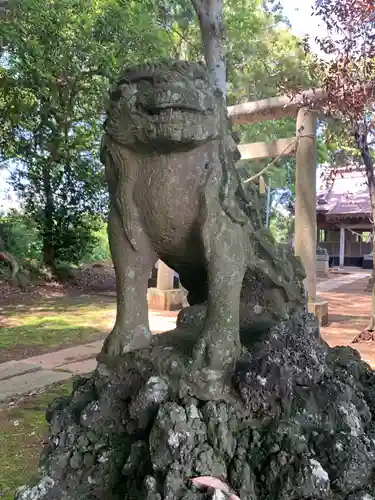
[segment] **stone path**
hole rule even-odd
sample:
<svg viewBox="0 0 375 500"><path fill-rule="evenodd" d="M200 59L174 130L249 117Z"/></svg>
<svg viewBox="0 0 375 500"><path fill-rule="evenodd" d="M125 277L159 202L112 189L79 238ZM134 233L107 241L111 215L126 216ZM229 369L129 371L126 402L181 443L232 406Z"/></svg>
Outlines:
<svg viewBox="0 0 375 500"><path fill-rule="evenodd" d="M360 272L355 272L347 274L339 275L337 277L328 279L328 280L317 283L317 291L320 295L320 293L329 292L336 289L340 288L345 285L349 285L358 281L365 278L369 278L372 272L366 271L358 271Z"/></svg>
<svg viewBox="0 0 375 500"><path fill-rule="evenodd" d="M321 329L321 334L325 341L331 346L347 345L359 351L362 358L375 370L375 342L363 342L355 344L351 343L355 336L363 330L368 325L371 308L371 293L365 290L368 280L368 275L350 283L341 283L339 287L330 291L319 293L321 298L328 301L329 311L329 324Z"/></svg>
<svg viewBox="0 0 375 500"><path fill-rule="evenodd" d="M19 361L11 361L0 364L0 403L2 403L10 397L24 394L41 389L56 382L66 380L77 374L82 375L92 372L95 368L97 363L95 358L101 349L102 341L97 341L92 343L65 349L43 355L32 357ZM149 315L151 329L154 334L163 332L174 328L176 319L177 313L150 311Z"/></svg>
<svg viewBox="0 0 375 500"><path fill-rule="evenodd" d="M0 364L0 404L11 397L24 394L41 389L56 382L69 379L75 374L83 375L92 372L96 366L96 355L100 352L102 341L95 342L25 359L20 361L11 361ZM324 338L331 345L349 345L353 337L366 326L370 307L370 293L363 292L370 273L361 271L333 277L317 284L318 295L328 301L329 307L330 325L321 329ZM150 325L153 333L160 333L174 328L177 312L166 312L150 311ZM375 368L375 343L352 345L359 350L364 359Z"/></svg>

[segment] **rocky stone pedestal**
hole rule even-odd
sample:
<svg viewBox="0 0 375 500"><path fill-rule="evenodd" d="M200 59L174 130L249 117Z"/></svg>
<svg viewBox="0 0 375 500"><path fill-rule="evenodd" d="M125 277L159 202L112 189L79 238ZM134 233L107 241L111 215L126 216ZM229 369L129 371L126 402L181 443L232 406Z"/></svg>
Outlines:
<svg viewBox="0 0 375 500"><path fill-rule="evenodd" d="M102 360L93 377L77 379L72 396L56 402L46 413L51 426L50 437L41 458L39 481L33 486L23 487L16 496L17 500L197 500L226 498L220 490L203 491L192 484L192 477L213 476L225 481L242 500L370 500L375 497L375 375L352 348L330 348L320 340L317 324L312 315L304 313L271 329L265 338L255 343L249 343L245 332L242 336L244 347L241 359L225 373L193 369L189 353L196 336L187 326L155 338L155 345L149 349L126 355L116 360Z"/></svg>

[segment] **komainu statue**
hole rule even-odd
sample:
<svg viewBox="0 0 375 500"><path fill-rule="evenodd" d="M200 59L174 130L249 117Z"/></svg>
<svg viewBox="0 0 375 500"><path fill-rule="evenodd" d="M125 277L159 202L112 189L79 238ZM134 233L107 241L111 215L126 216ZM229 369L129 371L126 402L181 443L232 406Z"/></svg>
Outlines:
<svg viewBox="0 0 375 500"><path fill-rule="evenodd" d="M102 147L111 197L109 233L118 286L117 320L93 374L74 379L72 395L55 400L46 413L51 429L40 459L39 477L16 492L16 500L375 500L375 374L353 349L341 347L330 348L321 338L317 322L304 306L301 265L284 248L278 248L260 227L256 193L244 192L234 167L239 154L230 134L223 100L213 87L204 66L182 62L140 68L125 72L111 99ZM149 271L158 256L178 272L189 293L190 306L181 311L175 331L149 337L146 296Z"/></svg>
<svg viewBox="0 0 375 500"><path fill-rule="evenodd" d="M240 341L239 332L251 326L253 330L268 328L303 306L304 298L301 280L304 276L301 264L285 250L276 246L260 227L258 215L238 176L235 165L240 155L230 133L225 104L221 94L211 83L210 76L204 65L180 61L141 67L125 71L111 95L102 146L102 160L105 164L111 203L109 222L109 240L117 278L117 316L115 325L103 348L104 354L115 355L146 346L150 343L146 297L150 269L159 258L178 273L182 284L189 291L188 300L196 317L199 306L204 318L198 343L192 355L197 362L205 360L211 368L219 368L239 355ZM182 314L186 320L189 316L185 310Z"/></svg>

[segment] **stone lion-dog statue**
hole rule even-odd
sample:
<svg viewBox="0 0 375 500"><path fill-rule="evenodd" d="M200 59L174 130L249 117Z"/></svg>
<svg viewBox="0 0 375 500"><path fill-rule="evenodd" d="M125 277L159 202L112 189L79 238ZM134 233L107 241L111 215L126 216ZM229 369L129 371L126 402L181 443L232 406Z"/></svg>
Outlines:
<svg viewBox="0 0 375 500"><path fill-rule="evenodd" d="M194 316L202 318L198 340L191 355L195 363L207 365L210 369L219 369L238 358L241 349L240 332L266 329L305 306L305 299L302 282L304 274L301 264L287 249L276 245L266 230L262 229L254 203L241 183L235 165L240 155L230 131L225 102L221 93L213 84L209 73L203 64L177 61L144 66L124 71L110 96L101 149L101 157L105 167L110 199L110 210L108 226L109 241L117 280L117 313L114 328L105 341L102 354L114 356L148 346L151 338L148 319L147 289L150 270L159 258L179 274L181 283L187 291L190 307L180 313L180 323Z"/></svg>

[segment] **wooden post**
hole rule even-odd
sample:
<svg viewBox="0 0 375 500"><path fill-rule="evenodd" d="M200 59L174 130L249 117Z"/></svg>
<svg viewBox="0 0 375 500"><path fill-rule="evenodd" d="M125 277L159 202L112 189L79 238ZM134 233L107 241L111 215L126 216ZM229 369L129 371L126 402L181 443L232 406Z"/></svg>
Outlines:
<svg viewBox="0 0 375 500"><path fill-rule="evenodd" d="M260 176L259 179L259 194L262 196L264 196L266 192L266 185L263 176Z"/></svg>
<svg viewBox="0 0 375 500"><path fill-rule="evenodd" d="M345 247L345 228L342 224L340 227L340 244L339 263L339 267L342 268L344 267Z"/></svg>
<svg viewBox="0 0 375 500"><path fill-rule="evenodd" d="M308 294L308 300L314 302L316 299L316 253L317 235L316 212L316 169L317 165L316 142L316 131L317 119L316 114L306 108L299 109L297 117L297 136L299 138L296 155L296 192L295 215L295 255L300 257L307 273L306 286Z"/></svg>

